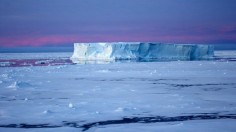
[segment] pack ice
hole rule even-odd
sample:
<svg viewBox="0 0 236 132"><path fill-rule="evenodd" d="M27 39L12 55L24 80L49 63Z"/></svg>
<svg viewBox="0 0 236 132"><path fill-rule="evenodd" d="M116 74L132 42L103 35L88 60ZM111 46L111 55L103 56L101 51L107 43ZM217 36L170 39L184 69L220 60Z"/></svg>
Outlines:
<svg viewBox="0 0 236 132"><path fill-rule="evenodd" d="M74 62L83 60L87 61L106 60L104 61L121 60L141 60L145 61L166 60L195 60L210 59L213 57L214 53L214 47L211 45L188 44L172 44L154 43L150 43L130 42L113 42L109 43L75 43L74 46L74 52L71 58L72 61Z"/></svg>

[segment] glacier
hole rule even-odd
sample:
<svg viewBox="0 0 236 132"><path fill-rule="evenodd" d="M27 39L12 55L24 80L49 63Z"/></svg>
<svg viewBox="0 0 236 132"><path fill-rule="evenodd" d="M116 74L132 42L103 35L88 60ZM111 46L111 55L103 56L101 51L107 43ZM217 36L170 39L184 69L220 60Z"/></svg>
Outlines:
<svg viewBox="0 0 236 132"><path fill-rule="evenodd" d="M99 61L104 60L102 61L124 60L130 60L147 61L172 60L199 60L212 59L214 55L214 46L210 45L190 44L175 44L153 43L131 42L114 42L104 43L99 42L101 43L74 43L74 52L71 58L72 62L83 61Z"/></svg>

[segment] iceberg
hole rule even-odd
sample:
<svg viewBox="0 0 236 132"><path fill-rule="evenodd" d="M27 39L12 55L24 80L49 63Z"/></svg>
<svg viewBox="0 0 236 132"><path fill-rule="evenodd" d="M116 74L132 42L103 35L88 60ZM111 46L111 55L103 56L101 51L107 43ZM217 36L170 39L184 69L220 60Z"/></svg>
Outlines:
<svg viewBox="0 0 236 132"><path fill-rule="evenodd" d="M74 43L74 52L71 58L72 61L76 63L76 62L81 61L105 61L124 60L128 60L149 61L172 60L201 60L212 59L214 55L214 46L210 45L196 44L175 44L153 43L131 42L111 42L107 43Z"/></svg>

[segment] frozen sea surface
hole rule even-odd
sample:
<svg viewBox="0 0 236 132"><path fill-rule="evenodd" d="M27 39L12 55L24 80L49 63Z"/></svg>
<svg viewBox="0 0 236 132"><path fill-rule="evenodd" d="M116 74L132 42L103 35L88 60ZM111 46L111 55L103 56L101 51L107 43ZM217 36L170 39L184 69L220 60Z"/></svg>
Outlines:
<svg viewBox="0 0 236 132"><path fill-rule="evenodd" d="M236 63L233 58L235 52L228 53L225 51L216 53L217 59L210 61L180 61L158 62L118 62L106 64L73 64L62 63L61 65L35 66L20 66L12 67L10 65L0 63L5 66L0 66L0 131L25 131L29 132L34 131L83 131L98 132L123 131L127 132L134 131L163 131L172 132L177 131L181 132L218 131L236 131ZM41 54L40 55L31 53L34 57L30 57L24 54L7 54L0 54L1 61L7 56L6 63L13 59L24 60L30 59L35 60L57 60L68 59L71 54L64 53L53 56Z"/></svg>

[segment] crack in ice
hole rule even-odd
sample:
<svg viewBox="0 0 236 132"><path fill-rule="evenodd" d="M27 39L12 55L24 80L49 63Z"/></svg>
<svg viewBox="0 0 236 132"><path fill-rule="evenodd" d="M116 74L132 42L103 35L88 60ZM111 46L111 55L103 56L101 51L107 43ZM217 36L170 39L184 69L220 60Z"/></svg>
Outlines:
<svg viewBox="0 0 236 132"><path fill-rule="evenodd" d="M42 124L28 124L26 123L14 124L0 125L0 127L7 128L23 128L27 129L32 128L50 128L67 127L80 128L83 130L81 131L86 131L90 129L90 128L102 126L113 125L118 124L123 125L121 124L140 123L150 123L169 122L185 121L194 120L204 120L223 119L236 119L236 114L218 115L220 114L214 113L202 113L204 114L190 115L181 116L169 117L163 116L143 117L125 117L121 119L115 120L110 120L93 122L84 124L79 124L82 122L74 121L62 121L62 124L60 125L52 125L48 123Z"/></svg>

